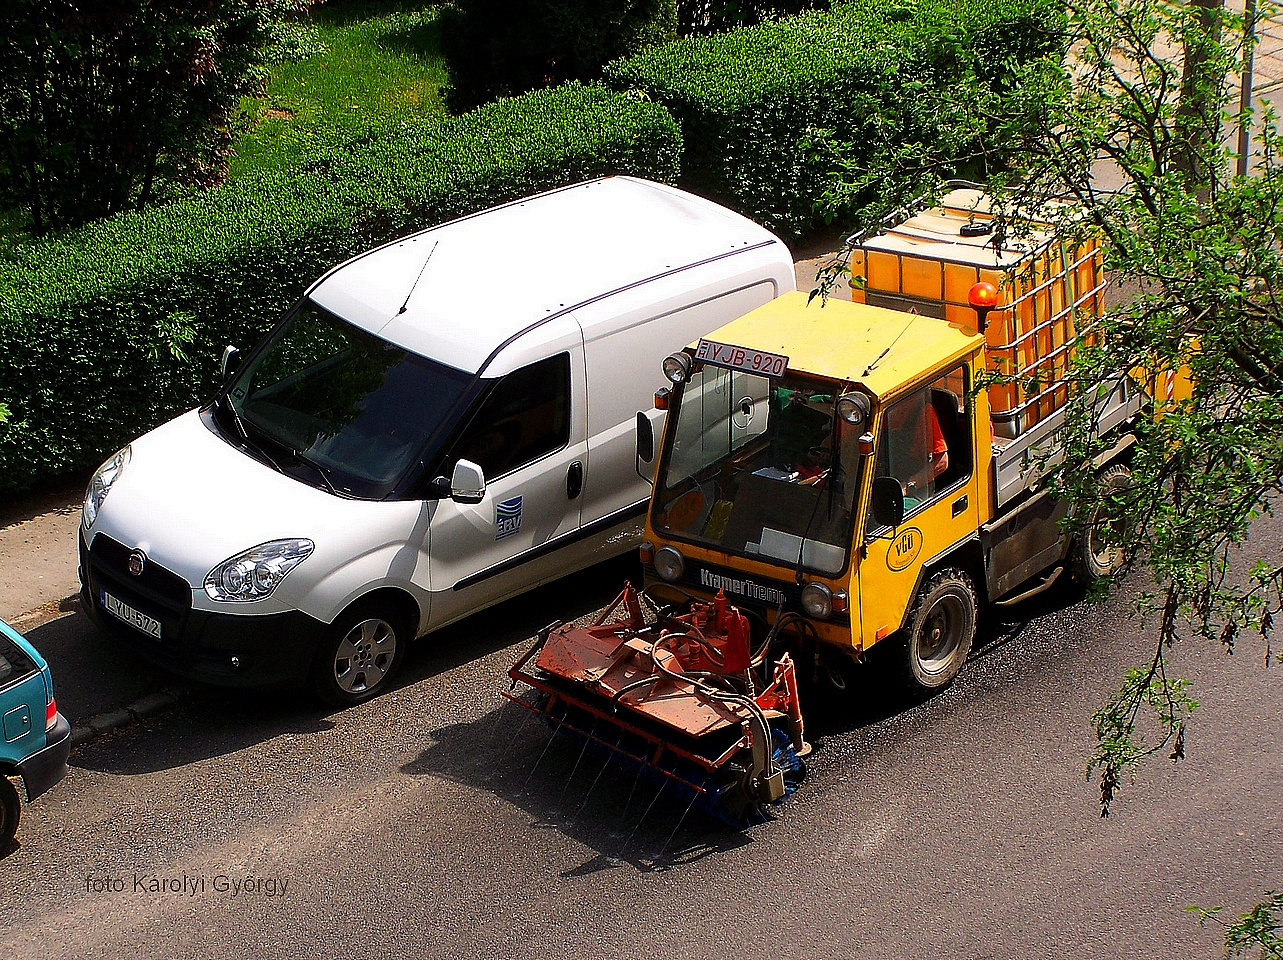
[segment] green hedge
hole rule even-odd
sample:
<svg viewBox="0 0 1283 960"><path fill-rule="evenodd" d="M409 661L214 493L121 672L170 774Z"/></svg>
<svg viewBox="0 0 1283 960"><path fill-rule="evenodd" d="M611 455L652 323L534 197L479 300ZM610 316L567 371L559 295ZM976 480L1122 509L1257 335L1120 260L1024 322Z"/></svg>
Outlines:
<svg viewBox="0 0 1283 960"><path fill-rule="evenodd" d="M386 131L293 170L237 181L193 201L113 218L56 239L18 248L0 264L0 401L9 411L0 429L0 494L29 488L46 478L95 465L114 448L211 395L217 384L217 357L226 342L251 346L325 268L382 241L520 196L606 174L627 173L673 182L682 145L676 125L662 107L605 90L570 85L493 103L456 119ZM515 252L496 251L495 282L502 283L503 258Z"/></svg>
<svg viewBox="0 0 1283 960"><path fill-rule="evenodd" d="M734 208L791 238L818 226L817 202L834 183L835 163L878 167L902 144L924 144L924 150L964 152L968 145L943 137L928 92L949 88L970 75L1001 84L1014 64L1059 48L1064 6L1051 0L866 0L858 6L845 5L706 37L690 37L607 65L606 76L618 89L639 91L667 107L681 125L685 145L681 183ZM851 210L829 211L845 218Z"/></svg>

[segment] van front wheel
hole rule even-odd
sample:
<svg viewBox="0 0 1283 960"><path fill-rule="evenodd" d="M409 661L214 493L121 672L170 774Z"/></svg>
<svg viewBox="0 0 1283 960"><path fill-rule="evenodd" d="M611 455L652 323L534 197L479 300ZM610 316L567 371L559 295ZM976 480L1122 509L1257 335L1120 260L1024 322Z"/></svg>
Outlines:
<svg viewBox="0 0 1283 960"><path fill-rule="evenodd" d="M390 678L402 660L409 638L405 619L377 604L358 604L341 615L328 630L318 650L312 667L311 687L318 699L330 706L343 707L359 704L380 694L388 687Z"/></svg>

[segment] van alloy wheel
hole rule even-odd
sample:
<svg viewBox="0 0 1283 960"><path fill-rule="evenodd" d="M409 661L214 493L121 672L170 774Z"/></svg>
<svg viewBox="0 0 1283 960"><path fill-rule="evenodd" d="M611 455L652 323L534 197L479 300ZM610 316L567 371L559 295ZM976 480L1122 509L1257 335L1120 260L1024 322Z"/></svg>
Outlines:
<svg viewBox="0 0 1283 960"><path fill-rule="evenodd" d="M327 705L340 707L358 704L383 692L403 658L410 634L409 627L392 605L373 601L354 604L332 624L318 648L312 665L311 684L314 694Z"/></svg>
<svg viewBox="0 0 1283 960"><path fill-rule="evenodd" d="M346 693L359 695L376 688L390 671L397 653L397 633L387 621L376 618L367 618L358 623L339 641L332 666L336 684Z"/></svg>

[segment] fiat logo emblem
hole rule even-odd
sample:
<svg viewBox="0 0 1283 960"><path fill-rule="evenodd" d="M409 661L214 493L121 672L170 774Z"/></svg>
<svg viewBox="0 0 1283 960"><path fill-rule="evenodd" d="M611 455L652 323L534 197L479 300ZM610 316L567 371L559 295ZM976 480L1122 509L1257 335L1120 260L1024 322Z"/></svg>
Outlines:
<svg viewBox="0 0 1283 960"><path fill-rule="evenodd" d="M127 563L127 570L133 576L137 577L142 575L146 562L146 554L141 550L136 549L130 553Z"/></svg>

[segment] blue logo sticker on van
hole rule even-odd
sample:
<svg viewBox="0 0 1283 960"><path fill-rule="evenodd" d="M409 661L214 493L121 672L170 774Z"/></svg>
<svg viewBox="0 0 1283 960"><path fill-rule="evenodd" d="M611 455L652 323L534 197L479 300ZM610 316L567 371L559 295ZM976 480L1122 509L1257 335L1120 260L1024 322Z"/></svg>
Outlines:
<svg viewBox="0 0 1283 960"><path fill-rule="evenodd" d="M522 517L522 497L518 496L495 504L496 540L500 540L520 532Z"/></svg>

